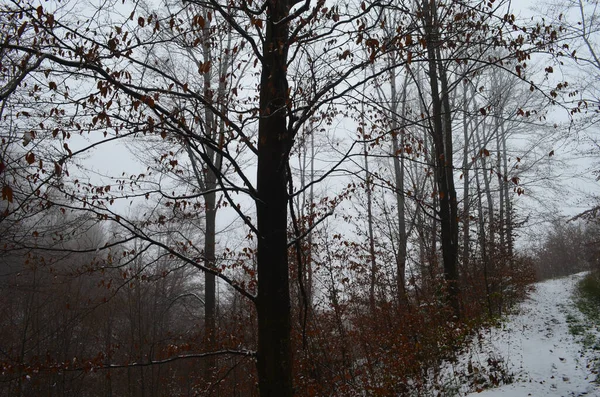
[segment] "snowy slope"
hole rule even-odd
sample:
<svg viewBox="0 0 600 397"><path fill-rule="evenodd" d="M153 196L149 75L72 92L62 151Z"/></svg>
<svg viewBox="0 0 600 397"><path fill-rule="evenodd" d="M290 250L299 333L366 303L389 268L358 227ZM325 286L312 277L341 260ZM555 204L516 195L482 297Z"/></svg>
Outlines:
<svg viewBox="0 0 600 397"><path fill-rule="evenodd" d="M596 376L588 366L593 353L583 348L581 343L569 331L569 325L580 320L585 323L582 315L573 304L571 298L576 283L584 274L580 274L564 278L537 283L535 289L521 306L517 314L510 316L501 328L487 330L480 345L468 354L471 361L487 361L489 357L498 358L503 368L514 376L513 383L469 395L485 397L504 396L516 397L525 396L600 396L600 387L594 381ZM593 329L586 332L598 332Z"/></svg>

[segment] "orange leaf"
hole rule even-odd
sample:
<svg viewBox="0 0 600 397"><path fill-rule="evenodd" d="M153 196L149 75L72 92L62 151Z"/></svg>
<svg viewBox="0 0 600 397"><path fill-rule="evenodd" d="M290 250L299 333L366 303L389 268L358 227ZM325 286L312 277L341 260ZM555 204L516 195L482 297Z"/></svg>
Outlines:
<svg viewBox="0 0 600 397"><path fill-rule="evenodd" d="M17 32L17 33L20 38L23 34L25 30L27 25L27 21L25 21L20 27Z"/></svg>
<svg viewBox="0 0 600 397"><path fill-rule="evenodd" d="M7 200L10 203L14 202L13 201L13 191L11 187L7 185L4 185L2 189L2 198L3 200Z"/></svg>
<svg viewBox="0 0 600 397"><path fill-rule="evenodd" d="M205 19L201 16L199 15L194 18L194 22L195 22L199 25L201 29L204 29L205 25Z"/></svg>
<svg viewBox="0 0 600 397"><path fill-rule="evenodd" d="M33 164L35 161L35 157L34 153L30 152L26 154L25 158L28 164Z"/></svg>
<svg viewBox="0 0 600 397"><path fill-rule="evenodd" d="M117 40L114 38L112 38L108 40L108 46L111 51L115 51L117 47Z"/></svg>

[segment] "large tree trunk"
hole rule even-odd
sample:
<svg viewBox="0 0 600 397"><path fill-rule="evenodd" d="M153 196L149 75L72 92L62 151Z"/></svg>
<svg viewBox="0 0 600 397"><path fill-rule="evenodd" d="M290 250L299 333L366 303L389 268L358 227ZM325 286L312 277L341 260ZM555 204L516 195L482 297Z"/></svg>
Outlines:
<svg viewBox="0 0 600 397"><path fill-rule="evenodd" d="M258 230L258 294L256 303L258 316L258 342L257 361L260 396L287 397L293 395L292 382L291 326L287 242L287 208L288 196L286 188L288 157L293 138L286 125L288 90L286 71L288 30L287 23L277 23L286 17L288 8L287 1L269 0L267 8L266 32L264 42L260 94L260 108L257 183L258 196L256 201Z"/></svg>

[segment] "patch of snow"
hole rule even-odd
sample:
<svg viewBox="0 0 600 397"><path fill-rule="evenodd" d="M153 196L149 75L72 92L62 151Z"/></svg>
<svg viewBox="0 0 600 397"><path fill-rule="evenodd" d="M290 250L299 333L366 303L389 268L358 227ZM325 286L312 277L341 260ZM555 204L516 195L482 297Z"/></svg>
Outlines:
<svg viewBox="0 0 600 397"><path fill-rule="evenodd" d="M489 381L490 374L495 383L499 378L494 375L493 368L499 369L498 373L510 374L513 382L496 388L473 393L467 396L495 397L548 396L600 396L600 386L595 382L597 374L593 373L592 353L586 350L569 331L568 321L573 321L574 316L582 316L574 305L572 298L575 286L585 273L581 273L565 278L550 280L536 284L528 299L521 304L517 314L509 316L500 328L486 330L481 341L475 343L465 355L459 358L459 363L467 362L470 367L467 373L471 374L483 371ZM456 394L465 395L464 387Z"/></svg>

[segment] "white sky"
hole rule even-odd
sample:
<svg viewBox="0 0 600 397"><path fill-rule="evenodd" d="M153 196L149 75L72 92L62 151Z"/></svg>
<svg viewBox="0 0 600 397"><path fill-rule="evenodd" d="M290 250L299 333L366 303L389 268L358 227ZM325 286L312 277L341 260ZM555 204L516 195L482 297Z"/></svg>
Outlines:
<svg viewBox="0 0 600 397"><path fill-rule="evenodd" d="M559 186L560 190L548 190L543 182L525 192L525 196L515 197L515 202L519 204L523 212L533 214L545 206L545 213L563 212L567 215L572 216L586 209L591 205L591 196L600 194L600 184L595 181L592 159L574 155L572 146L561 143L555 150L554 161L566 163L565 169L561 170L562 179L553 182ZM124 171L128 174L136 174L145 171L145 166L134 160L129 148L120 143L115 145L107 145L93 150L85 161L91 168L96 170L101 174L118 176ZM219 214L219 221L226 227L236 218L236 214L230 210L222 210ZM114 210L122 214L128 213L131 206L129 200L115 203ZM532 12L526 8L527 4L538 4L529 0L529 2L513 2L513 7L520 7L522 15L527 15ZM317 192L325 186L330 188L344 183L332 179L316 189ZM551 115L559 123L566 120L565 113L558 110ZM254 170L248 170L248 176L254 181ZM596 136L597 132L593 130L587 130L588 135ZM70 143L72 149L76 149L77 143ZM246 206L253 212L253 207L249 202ZM532 181L522 180L525 185ZM292 166L297 164L294 158ZM585 147L585 141L580 144Z"/></svg>

